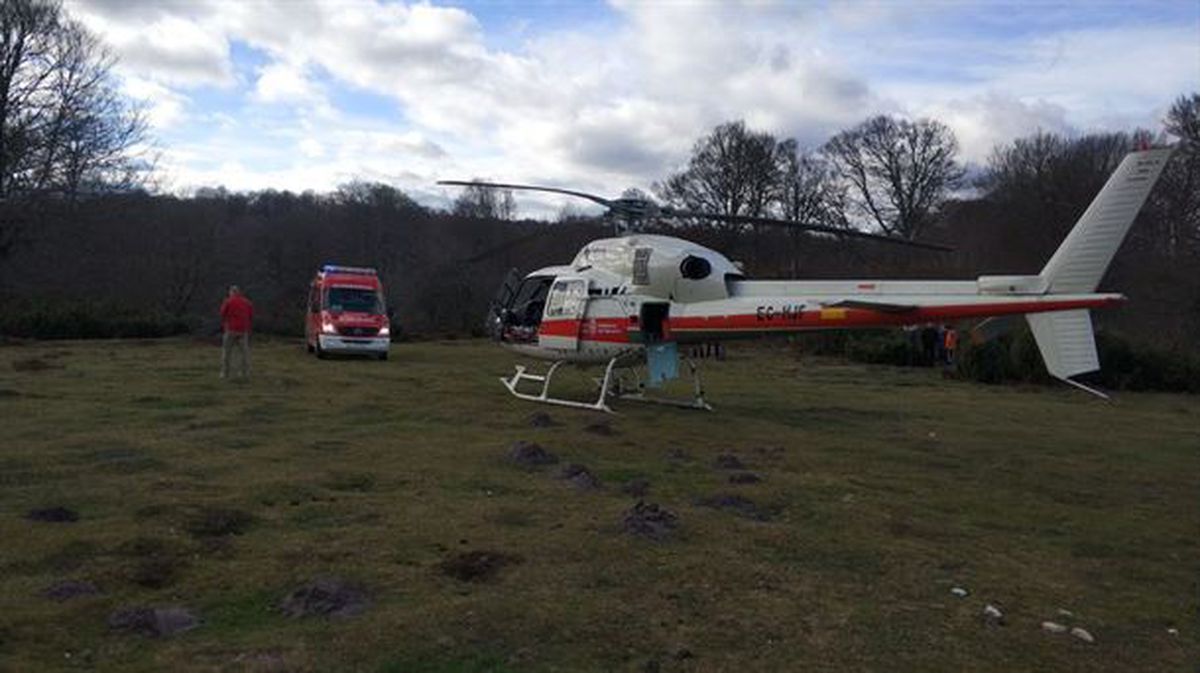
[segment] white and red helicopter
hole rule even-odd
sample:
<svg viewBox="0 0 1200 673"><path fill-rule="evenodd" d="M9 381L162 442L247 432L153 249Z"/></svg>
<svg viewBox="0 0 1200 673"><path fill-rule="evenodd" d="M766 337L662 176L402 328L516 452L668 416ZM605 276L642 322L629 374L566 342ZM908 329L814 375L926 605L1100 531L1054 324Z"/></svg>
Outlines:
<svg viewBox="0 0 1200 673"><path fill-rule="evenodd" d="M488 329L494 339L519 354L552 362L541 375L519 365L512 376L500 379L512 394L525 400L610 412L610 399L654 401L708 409L697 367L685 357L694 379L694 398L684 401L647 396L646 389L678 375L679 346L774 334L941 323L969 319L1025 314L1050 375L1092 393L1104 395L1072 378L1100 369L1089 310L1123 302L1123 294L1095 293L1099 283L1173 149L1154 148L1128 153L1038 275L986 276L967 281L853 280L820 281L747 279L739 267L718 252L676 237L634 234L593 241L582 248L570 264L543 268L506 281L489 312ZM641 199L610 199L559 188L477 182L443 181L438 184L543 191L581 197L608 207L609 213L628 222L644 218L707 218L747 224L778 224L835 234L898 241L877 235L765 218L715 215L676 210ZM606 365L594 403L551 396L550 387L555 373L565 363ZM936 249L940 246L905 241L911 245ZM622 373L633 373L632 384Z"/></svg>

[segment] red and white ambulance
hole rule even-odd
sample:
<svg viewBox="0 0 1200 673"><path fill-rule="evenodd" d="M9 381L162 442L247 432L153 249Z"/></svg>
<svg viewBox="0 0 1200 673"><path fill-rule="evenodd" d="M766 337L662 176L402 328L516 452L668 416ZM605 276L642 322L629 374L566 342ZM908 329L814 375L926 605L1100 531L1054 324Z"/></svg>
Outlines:
<svg viewBox="0 0 1200 673"><path fill-rule="evenodd" d="M325 265L317 273L310 286L305 332L307 348L321 359L328 354L361 354L372 355L381 360L387 359L390 345L390 320L385 303L382 284L375 269L334 265Z"/></svg>

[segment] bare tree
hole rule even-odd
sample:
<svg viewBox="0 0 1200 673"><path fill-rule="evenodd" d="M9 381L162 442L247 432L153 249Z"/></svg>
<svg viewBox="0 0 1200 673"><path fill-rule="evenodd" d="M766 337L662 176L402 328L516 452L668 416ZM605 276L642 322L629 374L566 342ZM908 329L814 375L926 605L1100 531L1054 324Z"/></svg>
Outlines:
<svg viewBox="0 0 1200 673"><path fill-rule="evenodd" d="M1165 251L1170 257L1182 254L1200 255L1200 92L1185 96L1180 96L1169 110L1164 125L1166 132L1179 139L1179 147L1164 170L1163 176L1150 197L1150 210L1158 214L1163 231L1160 238Z"/></svg>
<svg viewBox="0 0 1200 673"><path fill-rule="evenodd" d="M114 58L81 24L65 16L59 3L53 0L4 0L0 5L0 199L27 214L37 209L30 203L50 195L74 199L77 195L137 186L140 177L149 173L152 162L145 153L146 123L140 110L121 95L111 75ZM0 256L10 249L22 218L8 214L0 222Z"/></svg>
<svg viewBox="0 0 1200 673"><path fill-rule="evenodd" d="M801 149L796 140L788 139L777 145L778 181L775 197L780 217L789 221L835 227L849 227L846 215L846 189L844 183L839 181L827 158L813 151ZM790 268L793 277L799 273L800 253L800 244L806 235L801 229L791 229L789 238L791 243Z"/></svg>
<svg viewBox="0 0 1200 673"><path fill-rule="evenodd" d="M979 182L990 201L1002 207L1006 215L1005 235L1024 242L1024 251L1039 261L1057 246L1135 142L1134 136L1122 133L1092 134L1074 138L1040 132L994 149L986 172Z"/></svg>
<svg viewBox="0 0 1200 673"><path fill-rule="evenodd" d="M514 220L516 215L516 207L512 189L497 189L472 185L466 187L456 199L452 208L453 214L464 217L483 219Z"/></svg>
<svg viewBox="0 0 1200 673"><path fill-rule="evenodd" d="M848 227L845 214L846 198L846 186L838 181L836 173L826 157L818 153L800 148L793 138L779 144L777 148L777 159L779 167L778 184L775 196L782 218L791 221L838 227Z"/></svg>
<svg viewBox="0 0 1200 673"><path fill-rule="evenodd" d="M838 174L849 185L853 209L887 234L910 239L916 239L932 221L951 189L959 183L965 173L954 159L959 147L951 130L939 121L925 119L910 121L881 115L867 120L858 126L841 132L827 142L825 149Z"/></svg>
<svg viewBox="0 0 1200 673"><path fill-rule="evenodd" d="M1193 93L1189 95L1182 95L1174 102L1167 115L1164 125L1167 132L1178 138L1185 144L1194 147L1200 146L1200 93Z"/></svg>
<svg viewBox="0 0 1200 673"><path fill-rule="evenodd" d="M653 187L658 196L670 204L691 210L730 215L765 216L774 197L779 173L776 157L777 140L772 134L750 131L742 121L723 123L695 143L687 168Z"/></svg>

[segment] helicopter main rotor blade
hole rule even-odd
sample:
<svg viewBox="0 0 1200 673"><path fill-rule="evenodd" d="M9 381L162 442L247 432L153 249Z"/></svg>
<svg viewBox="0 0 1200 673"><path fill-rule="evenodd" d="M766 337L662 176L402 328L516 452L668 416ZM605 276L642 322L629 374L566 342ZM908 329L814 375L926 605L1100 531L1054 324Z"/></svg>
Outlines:
<svg viewBox="0 0 1200 673"><path fill-rule="evenodd" d="M944 252L953 252L953 248L939 244L914 241L854 230L764 217L719 214L677 210L664 208L660 213L661 217L684 218L698 218L722 221L739 224L777 226L830 234L843 237L850 237L883 242L892 244Z"/></svg>
<svg viewBox="0 0 1200 673"><path fill-rule="evenodd" d="M559 188L531 185L526 185L469 181L441 180L436 184L459 186L471 186L487 188L506 189L555 193L583 198L604 206L611 208L612 204L611 200L592 194Z"/></svg>

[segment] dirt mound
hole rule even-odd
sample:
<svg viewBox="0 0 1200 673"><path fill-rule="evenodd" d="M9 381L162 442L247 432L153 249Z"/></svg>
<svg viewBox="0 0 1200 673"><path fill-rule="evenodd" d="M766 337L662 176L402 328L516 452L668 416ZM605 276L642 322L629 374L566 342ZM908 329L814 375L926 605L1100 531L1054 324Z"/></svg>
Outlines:
<svg viewBox="0 0 1200 673"><path fill-rule="evenodd" d="M218 507L200 507L189 515L184 522L184 529L194 536L199 538L212 537L218 537L243 534L256 520L250 513L238 509Z"/></svg>
<svg viewBox="0 0 1200 673"><path fill-rule="evenodd" d="M94 595L99 593L98 588L93 584L89 582L73 580L63 580L54 583L45 589L42 594L45 598L60 602L82 596Z"/></svg>
<svg viewBox="0 0 1200 673"><path fill-rule="evenodd" d="M735 455L731 453L725 453L717 456L714 462L714 466L718 469L733 470L742 470L746 469L746 465Z"/></svg>
<svg viewBox="0 0 1200 673"><path fill-rule="evenodd" d="M786 449L781 446L775 446L773 447L759 447L755 449L758 454L770 460L776 460L785 455Z"/></svg>
<svg viewBox="0 0 1200 673"><path fill-rule="evenodd" d="M761 482L762 478L757 474L753 472L738 472L728 476L728 482L731 484L753 484Z"/></svg>
<svg viewBox="0 0 1200 673"><path fill-rule="evenodd" d="M650 489L650 482L642 478L635 478L625 482L620 489L624 493L640 499L649 493Z"/></svg>
<svg viewBox="0 0 1200 673"><path fill-rule="evenodd" d="M551 416L545 412L538 411L531 414L528 418L528 422L531 427L538 428L543 428L557 425Z"/></svg>
<svg viewBox="0 0 1200 673"><path fill-rule="evenodd" d="M665 540L678 526L678 518L672 511L653 503L648 503L639 500L636 504L625 513L622 524L622 530L629 534L656 540Z"/></svg>
<svg viewBox="0 0 1200 673"><path fill-rule="evenodd" d="M63 522L72 523L78 521L79 515L76 511L62 506L53 506L55 507L41 508L31 510L26 513L25 518L32 521L63 523Z"/></svg>
<svg viewBox="0 0 1200 673"><path fill-rule="evenodd" d="M139 537L125 542L118 546L116 551L130 560L124 572L127 579L134 584L151 589L161 589L173 584L179 577L187 566L187 551L181 544L172 541L149 537Z"/></svg>
<svg viewBox="0 0 1200 673"><path fill-rule="evenodd" d="M111 630L138 633L152 637L167 637L196 628L200 623L199 619L187 609L173 606L160 608L138 607L124 608L111 613L106 622Z"/></svg>
<svg viewBox="0 0 1200 673"><path fill-rule="evenodd" d="M601 481L585 465L571 463L564 466L559 473L560 478L566 480L574 487L579 490L594 490L601 487Z"/></svg>
<svg viewBox="0 0 1200 673"><path fill-rule="evenodd" d="M718 494L699 499L695 501L697 505L731 512L747 518L759 521L766 521L771 518L772 513L744 496L731 494Z"/></svg>
<svg viewBox="0 0 1200 673"><path fill-rule="evenodd" d="M131 582L140 586L152 589L161 589L173 584L179 577L184 567L184 563L180 560L169 556L155 556L138 560L129 571L128 576Z"/></svg>
<svg viewBox="0 0 1200 673"><path fill-rule="evenodd" d="M599 420L584 426L583 431L591 433L600 436L611 436L616 433L608 420Z"/></svg>
<svg viewBox="0 0 1200 673"><path fill-rule="evenodd" d="M536 467L558 463L559 459L556 455L546 450L536 443L519 440L512 444L508 453L508 460L521 467L532 469Z"/></svg>
<svg viewBox="0 0 1200 673"><path fill-rule="evenodd" d="M52 369L62 369L63 365L50 363L42 359L36 358L17 360L12 362L12 368L18 372L40 372Z"/></svg>
<svg viewBox="0 0 1200 673"><path fill-rule="evenodd" d="M368 605L368 598L365 588L337 577L329 576L318 578L296 589L283 598L279 607L285 615L294 618L319 616L337 618L351 617L364 611Z"/></svg>
<svg viewBox="0 0 1200 673"><path fill-rule="evenodd" d="M473 550L456 555L441 562L438 566L442 573L461 581L472 582L485 582L491 580L505 567L519 563L523 560L521 557L500 552L487 550Z"/></svg>
<svg viewBox="0 0 1200 673"><path fill-rule="evenodd" d="M666 453L666 460L670 463L672 468L682 463L691 462L693 459L690 453L681 448L673 448Z"/></svg>

